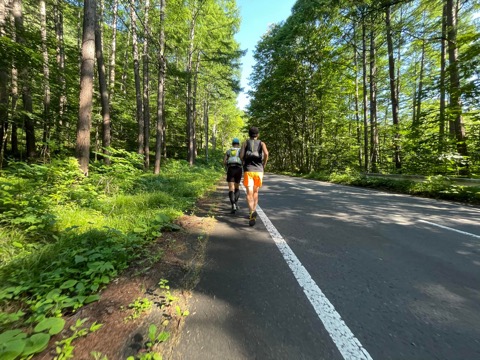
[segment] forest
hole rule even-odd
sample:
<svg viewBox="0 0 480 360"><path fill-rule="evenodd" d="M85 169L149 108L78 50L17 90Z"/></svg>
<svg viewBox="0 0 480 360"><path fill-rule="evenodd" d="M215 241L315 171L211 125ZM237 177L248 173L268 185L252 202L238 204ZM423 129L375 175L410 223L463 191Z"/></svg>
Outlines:
<svg viewBox="0 0 480 360"><path fill-rule="evenodd" d="M480 163L480 4L475 1L452 0L414 1L348 1L298 0L293 7L291 16L284 22L271 27L258 43L255 54L256 63L251 79L252 85L249 121L259 124L263 138L274 151L272 160L277 170L303 173L352 171L391 174L478 176Z"/></svg>
<svg viewBox="0 0 480 360"><path fill-rule="evenodd" d="M31 160L74 154L79 160L83 172L87 175L90 156L108 162L109 148L135 151L144 156L146 170L152 165L155 173L159 172L161 158L182 157L193 165L198 151L206 150L206 138L214 148L223 146L227 138L237 133L242 124L242 112L236 108L236 94L239 84L241 50L234 38L241 22L234 1L216 1L206 0L149 2L127 1L88 1L84 3L73 1L2 1L0 11L1 50L0 129L0 159Z"/></svg>

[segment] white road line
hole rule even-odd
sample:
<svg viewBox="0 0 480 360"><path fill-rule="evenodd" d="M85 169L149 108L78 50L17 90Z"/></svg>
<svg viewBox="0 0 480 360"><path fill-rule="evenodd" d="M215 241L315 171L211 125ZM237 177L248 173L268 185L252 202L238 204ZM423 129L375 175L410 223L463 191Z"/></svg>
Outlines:
<svg viewBox="0 0 480 360"><path fill-rule="evenodd" d="M419 222L425 223L428 224L441 228L449 230L469 236L480 239L480 236L478 235L477 235L462 231L452 228L441 225L427 221L423 220L419 220Z"/></svg>
<svg viewBox="0 0 480 360"><path fill-rule="evenodd" d="M313 306L318 316L324 325L327 331L345 360L371 360L372 358L347 326L333 306L320 289L280 234L259 206L257 206L257 213L265 225L271 236L307 297L310 302Z"/></svg>

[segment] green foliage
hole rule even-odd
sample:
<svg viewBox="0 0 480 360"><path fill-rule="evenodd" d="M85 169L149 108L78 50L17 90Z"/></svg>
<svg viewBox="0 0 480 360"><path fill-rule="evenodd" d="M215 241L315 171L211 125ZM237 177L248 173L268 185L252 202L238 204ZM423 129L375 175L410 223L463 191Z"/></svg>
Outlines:
<svg viewBox="0 0 480 360"><path fill-rule="evenodd" d="M461 173L478 173L480 166L478 131L479 125L479 30L478 22L471 19L478 14L478 7L469 2L464 3L458 14L458 36L455 42L459 55L458 65L461 85L462 117L465 140L452 127L452 109L446 100L446 113L442 117L440 101L442 91L452 93L449 77L451 70L447 61L445 73L440 74L441 54L438 42L425 40L440 37L442 32L442 7L440 1L426 2L398 2L386 6L386 2L319 1L297 0L287 21L272 25L258 42L254 55L256 62L251 78L252 85L248 124L259 126L261 139L268 145L270 152L269 164L276 171L299 173L342 173L347 167L366 172L416 174L425 176L440 174L450 176ZM388 7L391 11L393 53L402 52L400 64L395 57L395 69L389 68L385 14ZM398 124L393 125L389 70L395 70L399 103ZM375 41L375 59L371 58L370 39ZM395 158L396 151L401 158L397 169ZM375 67L375 75L369 74L370 66ZM467 153L459 146L464 143L467 147ZM363 74L367 75L365 85L362 81ZM442 86L441 75L447 76ZM363 69L364 54L367 68Z"/></svg>
<svg viewBox="0 0 480 360"><path fill-rule="evenodd" d="M339 184L350 185L395 192L438 199L457 201L474 204L480 204L480 187L476 186L463 186L454 184L452 179L441 175L427 177L424 181L416 180L418 181L381 177L371 177L350 171L343 173L332 173L328 179L324 174L310 174L304 177L325 181L328 181Z"/></svg>
<svg viewBox="0 0 480 360"><path fill-rule="evenodd" d="M125 321L138 319L142 314L148 311L152 308L153 302L152 302L147 298L137 298L135 301L127 306L131 309L133 309L133 313L126 318L125 317Z"/></svg>
<svg viewBox="0 0 480 360"><path fill-rule="evenodd" d="M128 357L127 360L162 360L162 356L156 352L152 351L152 348L157 344L165 342L170 338L170 333L165 331L159 331L155 324L151 324L149 327L148 336L148 340L145 345L147 351L139 353L139 355L135 357L133 356Z"/></svg>
<svg viewBox="0 0 480 360"><path fill-rule="evenodd" d="M1 205L6 211L2 213L0 236L0 242L6 245L7 251L2 246L0 274L0 332L15 328L34 328L37 333L49 336L58 329L59 324L54 320L65 314L75 312L82 306L99 299L98 291L105 286L135 259L161 258L162 253L150 254L146 247L165 232L180 230L173 220L194 205L197 198L214 189L214 184L223 173L217 165L190 166L184 161L167 161L159 176L144 173L138 169L137 156L133 155L117 162L112 158L113 167L117 167L115 171L100 166L94 166L90 177L86 178L79 174L76 160L68 159L43 165L11 163L1 174L0 181L6 201L2 196ZM54 224L35 231L16 221L16 214L22 218L27 211L33 214L50 214L54 220ZM77 324L73 337L62 342L57 351L57 359L68 359L71 353L71 340L90 331L78 329L83 324ZM47 337L36 335L28 344L33 348ZM19 339L15 338L11 349L18 352ZM140 301L134 308L143 309L149 304ZM24 205L14 203L23 198L29 203ZM175 300L170 294L168 304ZM31 339L26 331L24 339Z"/></svg>
<svg viewBox="0 0 480 360"><path fill-rule="evenodd" d="M80 337L86 336L90 333L94 332L98 330L102 327L102 324L98 324L95 322L88 327L83 327L83 324L89 319L78 319L74 325L70 327L70 331L72 332L71 336L65 338L61 340L56 342L56 355L53 360L62 360L71 359L73 356L74 345L73 347L72 343L74 340Z"/></svg>
<svg viewBox="0 0 480 360"><path fill-rule="evenodd" d="M151 348L154 344L165 342L169 339L170 335L168 332L162 331L159 332L156 325L152 324L151 324L149 328L148 339L149 337L149 342L147 342L147 348Z"/></svg>
<svg viewBox="0 0 480 360"><path fill-rule="evenodd" d="M51 337L59 333L63 330L65 323L64 319L54 318L44 318L33 330L33 334L28 334L20 330L7 330L0 334L0 358L6 360L11 359L13 360L19 357L26 358L42 351L46 348Z"/></svg>
<svg viewBox="0 0 480 360"><path fill-rule="evenodd" d="M160 279L162 280L159 283L159 287L164 290L164 299L161 304L161 307L170 306L174 301L178 300L177 297L173 296L170 291L170 287L168 284L168 280L164 279Z"/></svg>

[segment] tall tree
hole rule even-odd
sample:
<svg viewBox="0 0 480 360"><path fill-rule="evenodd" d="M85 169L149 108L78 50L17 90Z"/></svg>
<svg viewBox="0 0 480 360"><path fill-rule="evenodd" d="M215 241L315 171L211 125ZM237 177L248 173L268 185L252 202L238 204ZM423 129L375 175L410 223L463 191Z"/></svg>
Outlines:
<svg viewBox="0 0 480 360"><path fill-rule="evenodd" d="M7 73L8 65L5 59L0 59L0 128L0 169L1 169L3 162L4 151L7 137L8 135L8 71ZM7 8L4 1L0 0L0 37L4 37L6 34L5 30L7 14Z"/></svg>
<svg viewBox="0 0 480 360"><path fill-rule="evenodd" d="M116 59L117 37L117 30L118 8L118 0L114 0L113 9L112 33L112 40L110 57L109 78L109 91L110 101L112 103L115 89L115 79L116 73L115 69L116 63Z"/></svg>
<svg viewBox="0 0 480 360"><path fill-rule="evenodd" d="M467 156L466 137L462 114L461 94L461 89L459 71L458 55L457 32L458 6L457 0L446 0L447 29L448 49L448 54L449 64L448 69L450 82L449 91L450 100L449 107L449 117L454 124L455 134L457 145L457 150L460 155Z"/></svg>
<svg viewBox="0 0 480 360"><path fill-rule="evenodd" d="M397 170L401 169L400 147L399 140L400 142L399 121L399 105L396 80L395 65L393 42L392 36L391 15L391 6L388 2L385 6L385 18L388 55L389 72L390 94L392 115L393 125L395 133L394 138L394 159L395 167Z"/></svg>
<svg viewBox="0 0 480 360"><path fill-rule="evenodd" d="M11 110L11 151L13 155L17 156L19 152L18 141L18 128L17 121L18 123L17 105L19 97L18 80L18 59L13 59L11 69L11 102L10 106ZM10 23L12 28L15 28L15 16L12 8L10 12ZM11 37L12 35L12 41L17 41L17 37L16 32L13 31ZM13 8L13 0L9 3Z"/></svg>
<svg viewBox="0 0 480 360"><path fill-rule="evenodd" d="M193 88L193 68L194 46L196 25L200 10L200 5L197 7L193 7L191 15L188 42L188 46L186 67L185 71L187 84L186 85L186 113L187 125L186 123L187 131L187 160L191 166L195 161L195 125L193 115L194 115Z"/></svg>
<svg viewBox="0 0 480 360"><path fill-rule="evenodd" d="M164 118L165 98L164 94L165 86L166 69L165 48L165 22L166 0L160 0L160 30L159 41L158 64L159 71L158 76L157 103L156 139L155 152L154 174L159 174L160 170L162 150L162 144L164 141Z"/></svg>
<svg viewBox="0 0 480 360"><path fill-rule="evenodd" d="M100 8L100 16L96 16L95 25L95 48L97 64L97 68L102 112L102 141L103 153L107 155L104 159L105 164L110 164L109 154L108 148L110 147L111 139L111 125L110 112L109 95L106 77L106 71L104 61L103 51L102 30L103 16L102 5Z"/></svg>
<svg viewBox="0 0 480 360"><path fill-rule="evenodd" d="M367 87L367 42L366 40L367 36L366 31L367 33L366 25L365 14L363 11L362 16L362 56L363 78L363 116L364 138L364 171L367 172L369 171L369 148L368 129L367 110L368 106L367 97L368 92Z"/></svg>
<svg viewBox="0 0 480 360"><path fill-rule="evenodd" d="M58 81L59 85L58 96L59 100L58 115L58 120L56 128L56 136L58 145L62 142L62 132L64 126L68 124L65 123L65 114L67 103L66 83L65 64L65 55L64 32L63 9L63 0L57 0L54 8L56 40L56 61L58 69Z"/></svg>
<svg viewBox="0 0 480 360"><path fill-rule="evenodd" d="M132 35L133 62L134 72L135 87L136 101L136 118L138 126L138 135L137 139L138 147L138 153L143 155L144 151L144 124L142 104L141 82L140 77L140 70L139 55L138 46L137 25L136 0L130 0L131 31Z"/></svg>
<svg viewBox="0 0 480 360"><path fill-rule="evenodd" d="M144 133L144 152L145 156L144 161L144 168L148 170L150 163L150 114L149 91L149 45L149 38L150 34L149 29L149 19L150 1L146 0L144 8L144 28L143 67L143 111Z"/></svg>
<svg viewBox="0 0 480 360"><path fill-rule="evenodd" d="M19 76L21 84L22 90L23 114L23 121L25 129L26 143L26 150L28 158L34 158L36 154L35 133L33 114L33 103L31 91L31 87L28 63L23 62L19 72ZM13 14L15 22L16 34L17 41L21 46L25 46L23 10L22 0L13 0Z"/></svg>
<svg viewBox="0 0 480 360"><path fill-rule="evenodd" d="M441 63L440 72L440 92L439 127L439 148L440 152L445 151L445 135L446 113L446 78L447 36L447 5L444 0L442 11L441 50L440 59Z"/></svg>
<svg viewBox="0 0 480 360"><path fill-rule="evenodd" d="M370 32L370 128L371 126L370 135L370 140L371 146L370 157L371 169L375 174L378 170L377 166L378 156L378 141L377 114L377 76L376 53L376 47L374 26L374 22L372 20L372 28Z"/></svg>
<svg viewBox="0 0 480 360"><path fill-rule="evenodd" d="M82 50L81 54L82 60L81 64L80 87L79 114L77 128L76 152L80 167L85 176L88 176L88 171L90 155L90 135L92 116L93 84L93 80L95 60L95 34L96 12L96 0L84 0L83 34L82 39Z"/></svg>
<svg viewBox="0 0 480 360"><path fill-rule="evenodd" d="M51 100L50 87L50 79L49 60L47 40L47 26L46 7L45 0L40 0L40 18L41 40L42 45L43 67L43 85L44 89L43 106L43 143L44 151L46 152L48 147L47 143L48 143L50 136L50 129L52 125L50 118L50 104Z"/></svg>

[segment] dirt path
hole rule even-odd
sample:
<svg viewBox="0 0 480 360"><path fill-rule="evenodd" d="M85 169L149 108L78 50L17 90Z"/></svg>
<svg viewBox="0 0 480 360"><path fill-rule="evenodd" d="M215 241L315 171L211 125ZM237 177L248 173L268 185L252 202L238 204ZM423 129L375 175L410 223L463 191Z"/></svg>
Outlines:
<svg viewBox="0 0 480 360"><path fill-rule="evenodd" d="M112 282L102 291L100 300L82 308L76 313L65 318L67 323L63 332L52 339L50 347L33 359L40 360L52 359L57 355L55 341L71 338L75 333L71 329L79 320L86 319L81 328L89 329L92 323L102 324L101 329L73 340L73 359L86 360L94 359L123 360L130 356L138 356L147 351L145 345L148 339L148 330L151 324L155 324L159 330L168 332L171 336L167 341L150 349L162 354L164 359L169 358L169 354L179 340L179 334L188 310L188 302L190 291L198 281L209 233L215 225L214 213L222 200L223 187L221 185L215 192L197 202L195 209L189 214L181 217L176 222L183 230L165 233L148 250L147 255L133 263L126 272ZM161 288L159 284L163 279L168 280L169 289ZM137 305L132 308L132 304L137 300ZM139 312L144 307L145 311Z"/></svg>

